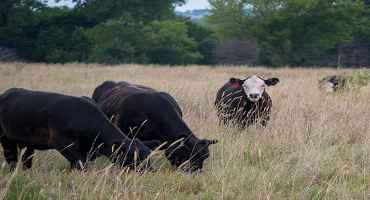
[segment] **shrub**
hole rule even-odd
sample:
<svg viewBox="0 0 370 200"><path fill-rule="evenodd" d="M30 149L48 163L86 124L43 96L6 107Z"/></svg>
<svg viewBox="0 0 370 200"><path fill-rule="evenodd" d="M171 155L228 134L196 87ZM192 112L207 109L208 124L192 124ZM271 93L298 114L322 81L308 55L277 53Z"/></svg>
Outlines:
<svg viewBox="0 0 370 200"><path fill-rule="evenodd" d="M142 52L141 48L142 32L140 29L140 24L138 24L126 19L121 19L117 20L112 20L105 23L100 24L92 28L85 31L85 35L88 39L91 44L89 51L88 62L95 62L112 64L125 63L133 63L131 62L141 63L145 62L145 58Z"/></svg>
<svg viewBox="0 0 370 200"><path fill-rule="evenodd" d="M203 57L197 50L198 45L197 45L196 41L188 36L188 30L186 24L183 22L172 20L167 20L163 21L154 21L147 25L144 29L144 37L146 49L147 49L146 54L150 63L165 64L190 64L199 62Z"/></svg>

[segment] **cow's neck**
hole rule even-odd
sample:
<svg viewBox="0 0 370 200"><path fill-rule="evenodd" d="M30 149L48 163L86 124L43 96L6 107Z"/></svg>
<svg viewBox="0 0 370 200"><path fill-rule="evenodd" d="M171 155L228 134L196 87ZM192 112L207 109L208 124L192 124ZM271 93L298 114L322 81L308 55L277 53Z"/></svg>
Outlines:
<svg viewBox="0 0 370 200"><path fill-rule="evenodd" d="M188 138L185 138L184 144L189 147L192 148L200 141L195 135L191 133Z"/></svg>

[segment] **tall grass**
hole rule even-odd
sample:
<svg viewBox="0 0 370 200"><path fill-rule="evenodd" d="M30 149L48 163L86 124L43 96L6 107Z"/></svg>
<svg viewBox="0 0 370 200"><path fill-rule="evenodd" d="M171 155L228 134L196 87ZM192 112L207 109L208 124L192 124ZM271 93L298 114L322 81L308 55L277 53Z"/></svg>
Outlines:
<svg viewBox="0 0 370 200"><path fill-rule="evenodd" d="M106 80L123 80L145 85L171 93L178 101L184 111L184 118L196 135L202 138L219 139L219 143L210 147L211 155L205 164L204 173L190 175L173 169L161 154L156 157L158 172L139 175L131 171L121 170L112 165L107 159L100 158L90 164L87 172L70 171L68 162L55 151L36 152L33 169L25 171L20 168L13 174L9 172L7 167L4 163L0 170L0 193L10 199L193 199L358 199L370 199L370 86L360 90L351 90L338 94L325 94L319 91L317 83L320 78L327 75L353 71L336 71L332 69L315 69L285 68L275 69L242 67L238 68L219 67L214 68L195 66L185 68L153 67L128 65L114 67L106 66L82 65L6 64L0 64L0 91L13 87L23 87L38 90L54 91L79 96L90 96L95 86ZM257 74L267 77L279 77L281 82L277 85L268 89L273 101L272 116L266 128L251 127L244 131L218 126L217 120L213 104L217 90L231 77L244 77L252 74ZM1 151L0 164L5 162Z"/></svg>

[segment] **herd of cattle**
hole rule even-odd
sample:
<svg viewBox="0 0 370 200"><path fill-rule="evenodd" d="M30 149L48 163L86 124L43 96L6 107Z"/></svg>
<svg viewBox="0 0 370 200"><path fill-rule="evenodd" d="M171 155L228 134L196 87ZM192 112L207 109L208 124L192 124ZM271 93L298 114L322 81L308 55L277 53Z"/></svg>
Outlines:
<svg viewBox="0 0 370 200"><path fill-rule="evenodd" d="M116 165L137 169L151 169L150 158L151 152L155 150L163 150L166 157L174 167L188 171L194 172L202 169L204 161L209 157L209 146L218 142L217 140L201 139L196 136L184 121L181 108L175 99L169 94L144 86L123 82L105 81L94 90L92 97L77 97L54 93L14 88L9 89L0 96L0 140L5 158L11 169L15 169L20 150L25 149L21 159L24 169L32 168L32 158L35 150L41 150L54 149L61 153L71 164L71 168L84 169L87 161L91 161L100 156L107 156ZM232 78L220 88L216 96L215 106L220 123L227 126L231 125L243 128L256 123L266 126L271 111L272 101L265 89L278 83L278 78L264 79L256 75L243 79Z"/></svg>

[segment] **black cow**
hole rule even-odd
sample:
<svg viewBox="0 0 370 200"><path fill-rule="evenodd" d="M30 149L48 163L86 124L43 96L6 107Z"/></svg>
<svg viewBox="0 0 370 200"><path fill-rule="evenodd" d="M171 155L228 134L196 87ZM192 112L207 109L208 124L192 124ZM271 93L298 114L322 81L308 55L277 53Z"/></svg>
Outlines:
<svg viewBox="0 0 370 200"><path fill-rule="evenodd" d="M113 118L118 127L131 138L135 137L143 141L157 140L164 144L162 149L165 149L165 155L174 166L187 170L194 171L202 169L204 160L209 157L209 145L217 143L215 140L199 139L195 136L183 120L181 109L175 99L167 93L158 91L144 86L131 84L127 82L120 82L106 81L96 88L92 97L98 104L102 110L106 113L109 118ZM157 146L152 146L153 150Z"/></svg>
<svg viewBox="0 0 370 200"><path fill-rule="evenodd" d="M270 97L265 90L266 86L270 86L275 85L279 82L279 78L264 79L254 75L243 80L235 78L231 78L225 85L218 90L215 102L217 113L221 123L225 125L234 125L240 128L244 128L256 123L259 119L262 126L266 126L271 110L272 102Z"/></svg>
<svg viewBox="0 0 370 200"><path fill-rule="evenodd" d="M105 115L97 106L85 98L81 98L46 92L34 91L16 88L13 88L8 90L0 96L0 141L3 147L5 159L13 169L18 159L18 149L26 149L22 159L24 168L31 168L32 164L32 155L35 150L39 150L56 149L71 163L71 167L81 169L86 161L91 160L100 155L104 155L112 159L112 161L122 166L134 167L149 156L151 150L141 142L137 140L133 140L124 135L118 128L113 125Z"/></svg>

